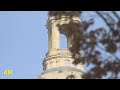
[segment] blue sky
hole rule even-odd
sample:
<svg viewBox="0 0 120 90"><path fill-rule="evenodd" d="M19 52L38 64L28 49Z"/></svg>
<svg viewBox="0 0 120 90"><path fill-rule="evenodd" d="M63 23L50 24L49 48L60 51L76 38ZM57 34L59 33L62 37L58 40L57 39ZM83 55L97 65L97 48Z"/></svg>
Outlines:
<svg viewBox="0 0 120 90"><path fill-rule="evenodd" d="M37 12L33 11L28 12L24 11L17 12L19 11L0 11L0 78L6 78L4 79L15 78L32 79L37 78L38 75L43 71L42 62L45 57L45 55L47 52L48 47L47 31L45 26L47 18L47 12ZM11 76L2 75L4 70L13 70L13 75Z"/></svg>
<svg viewBox="0 0 120 90"><path fill-rule="evenodd" d="M47 11L0 11L0 79L34 79L43 72L43 70L42 61L43 61L48 50L48 39L46 27L45 27L48 16ZM96 17L97 21L95 26L91 26L91 28L101 27L101 26L105 25L101 20ZM13 74L10 76L4 75L3 72L5 70L13 70ZM62 36L64 38L60 39L62 40L62 47L66 46L65 45L64 37ZM83 16L82 19L88 20L87 14ZM89 68L85 68L85 71L89 70Z"/></svg>

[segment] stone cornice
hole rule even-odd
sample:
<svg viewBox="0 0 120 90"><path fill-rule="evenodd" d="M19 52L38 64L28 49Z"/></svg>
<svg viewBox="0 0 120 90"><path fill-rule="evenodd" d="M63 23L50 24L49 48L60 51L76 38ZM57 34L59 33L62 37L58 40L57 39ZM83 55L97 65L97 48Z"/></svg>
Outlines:
<svg viewBox="0 0 120 90"><path fill-rule="evenodd" d="M71 67L60 67L58 68L49 69L45 71L40 75L46 74L50 72L59 71L75 71L83 73L86 73L82 71L82 70Z"/></svg>
<svg viewBox="0 0 120 90"><path fill-rule="evenodd" d="M80 16L81 12L82 11L49 11L48 15L49 13L49 16L59 16L63 15L70 16Z"/></svg>

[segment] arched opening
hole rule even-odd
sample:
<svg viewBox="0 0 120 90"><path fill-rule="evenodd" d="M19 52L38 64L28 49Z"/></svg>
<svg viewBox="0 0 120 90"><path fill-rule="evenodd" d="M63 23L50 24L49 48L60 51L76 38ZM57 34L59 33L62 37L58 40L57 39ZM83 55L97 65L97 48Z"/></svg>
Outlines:
<svg viewBox="0 0 120 90"><path fill-rule="evenodd" d="M60 48L67 48L67 39L65 35L64 34L60 34Z"/></svg>
<svg viewBox="0 0 120 90"><path fill-rule="evenodd" d="M74 75L69 75L69 77L68 75L66 79L76 79L76 76Z"/></svg>
<svg viewBox="0 0 120 90"><path fill-rule="evenodd" d="M70 60L65 60L64 62L64 66L70 66Z"/></svg>

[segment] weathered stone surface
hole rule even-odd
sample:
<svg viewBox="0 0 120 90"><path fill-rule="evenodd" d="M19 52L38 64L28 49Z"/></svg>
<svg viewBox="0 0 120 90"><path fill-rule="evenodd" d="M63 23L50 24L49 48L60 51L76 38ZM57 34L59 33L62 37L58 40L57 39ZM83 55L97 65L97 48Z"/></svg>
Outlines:
<svg viewBox="0 0 120 90"><path fill-rule="evenodd" d="M75 23L80 23L81 21L80 17L78 16L73 16L72 19L69 18L69 15L66 15L64 14L60 17L62 18L56 19L56 16L50 15L47 22L48 36L48 54L47 52L46 57L43 62L44 70L44 72L37 78L40 79L66 79L68 78L81 79L81 77L83 73L84 69L84 65L80 63L81 64L75 65L73 63L74 59L72 58L72 54L69 50L70 46L71 48L72 42L72 36L68 35L68 29L67 31L65 27L60 28L59 29L58 24L61 26L64 25L64 26L70 22L72 20ZM61 49L60 46L60 34L65 34L67 38L67 45L66 49ZM68 12L66 13L70 13L72 12Z"/></svg>
<svg viewBox="0 0 120 90"><path fill-rule="evenodd" d="M80 70L75 68L65 67L58 67L60 68L55 68L48 70L47 70L38 77L38 79L68 79L66 78L71 79L82 79L82 77L81 77L84 72ZM70 76L72 75L75 77L73 78L69 78L69 76Z"/></svg>

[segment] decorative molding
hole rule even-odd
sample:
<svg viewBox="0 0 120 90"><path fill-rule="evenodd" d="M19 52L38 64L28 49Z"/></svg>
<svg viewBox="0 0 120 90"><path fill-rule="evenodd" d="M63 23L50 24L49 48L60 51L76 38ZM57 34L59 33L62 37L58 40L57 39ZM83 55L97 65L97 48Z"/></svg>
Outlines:
<svg viewBox="0 0 120 90"><path fill-rule="evenodd" d="M46 74L50 72L59 71L75 71L83 73L86 73L82 71L82 70L71 67L59 67L57 68L49 69L43 72L41 75Z"/></svg>

